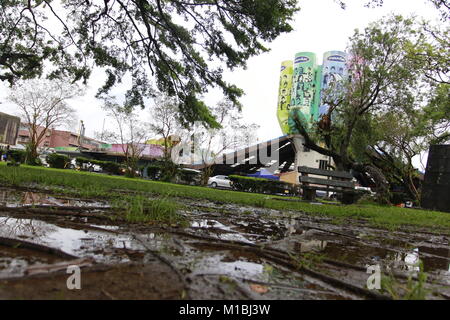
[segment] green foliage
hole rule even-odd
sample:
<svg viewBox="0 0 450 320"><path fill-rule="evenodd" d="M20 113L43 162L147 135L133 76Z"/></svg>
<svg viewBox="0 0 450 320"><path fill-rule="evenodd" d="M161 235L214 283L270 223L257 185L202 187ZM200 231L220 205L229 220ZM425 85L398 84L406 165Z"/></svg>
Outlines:
<svg viewBox="0 0 450 320"><path fill-rule="evenodd" d="M402 284L391 275L387 276L383 276L381 279L381 287L382 291L387 293L395 300L425 300L428 292L424 286L426 282L428 276L423 270L423 262L419 261L419 270L417 274L417 280L413 280L412 274L409 274L406 284Z"/></svg>
<svg viewBox="0 0 450 320"><path fill-rule="evenodd" d="M448 26L434 27L427 23L421 23L413 18L406 18L396 15L390 15L368 25L364 30L356 30L350 41L347 52L349 53L349 79L338 81L322 94L322 102L330 106L328 116L317 123L314 132L310 133L298 118L295 124L301 133L306 135L306 146L325 155L332 157L338 169L348 170L353 169L374 180L380 201L389 199L388 185L399 185L403 187L410 198L420 201L420 187L415 178L415 169L411 159L428 149L431 143L448 141L450 138L448 70L449 48ZM379 171L376 175L372 174L375 170Z"/></svg>
<svg viewBox="0 0 450 320"><path fill-rule="evenodd" d="M25 159L25 163L29 165L35 166L39 166L42 165L41 160L38 158L37 147L32 145L33 144L29 143L26 146L25 155L26 153Z"/></svg>
<svg viewBox="0 0 450 320"><path fill-rule="evenodd" d="M199 98L211 87L219 87L228 98L238 105L237 99L244 93L240 89L222 80L224 67L231 69L246 66L247 59L268 50L264 45L282 34L292 30L291 22L298 9L296 0L257 0L199 1L189 2L177 0L135 1L124 4L120 1L106 1L102 2L69 0L57 5L52 1L36 1L31 5L22 1L2 1L0 18L0 79L13 81L19 78L31 78L42 74L45 62L53 64L51 77L69 76L74 80L88 80L93 67L89 61L106 70L107 78L97 95L103 96L128 73L132 74L133 84L125 96L127 106L144 105L144 98L158 90L178 98L183 122L188 123L198 120L213 127L217 127L217 123L205 104ZM52 25L54 21L63 23L57 28Z"/></svg>
<svg viewBox="0 0 450 320"><path fill-rule="evenodd" d="M85 172L38 167L24 166L9 168L4 163L0 163L0 183L4 184L10 184L26 186L30 183L45 186L48 190L73 196L88 198L120 199L124 195L117 190L126 190L130 192L167 197L179 197L195 199L199 201L204 200L215 201L223 203L232 203L245 206L254 206L257 201L261 201L267 196L262 194L223 190L194 186L190 186L138 179L129 179L124 177L93 174ZM277 201L278 196L272 196L271 199L266 199L264 204L266 208L274 209L292 213L299 212L342 219L352 218L363 219L373 225L395 229L404 225L415 226L419 228L432 228L432 232L441 232L445 234L450 234L450 217L449 213L424 210L414 210L389 206L357 205L340 206L323 204L319 206L307 203L295 201Z"/></svg>
<svg viewBox="0 0 450 320"><path fill-rule="evenodd" d="M285 182L260 178L249 177L234 175L230 175L229 178L232 182L233 188L240 191L252 192L261 193L269 193L273 194L278 193L282 193L284 194L287 189L291 195L296 193L294 185Z"/></svg>
<svg viewBox="0 0 450 320"><path fill-rule="evenodd" d="M153 200L142 196L126 196L114 201L113 203L113 207L124 212L126 220L130 222L162 222L172 224L185 223L185 219L177 213L179 206L178 204L165 198Z"/></svg>
<svg viewBox="0 0 450 320"><path fill-rule="evenodd" d="M97 165L101 167L103 171L104 171L111 174L120 175L122 172L122 166L118 163L110 161L103 161L81 157L76 157L76 162L77 166L83 170L89 170L90 166L95 165Z"/></svg>
<svg viewBox="0 0 450 320"><path fill-rule="evenodd" d="M121 173L121 168L122 168L120 164L115 162L107 161L102 161L101 164L99 164L105 172L107 172L111 174L120 175Z"/></svg>
<svg viewBox="0 0 450 320"><path fill-rule="evenodd" d="M153 180L157 180L169 182L177 182L185 184L198 184L198 173L193 171L185 170L178 165L169 160L165 161L155 162L154 164L148 165L145 169L149 179Z"/></svg>
<svg viewBox="0 0 450 320"><path fill-rule="evenodd" d="M148 165L145 170L150 180L158 180L159 177L162 170L162 166L160 165Z"/></svg>
<svg viewBox="0 0 450 320"><path fill-rule="evenodd" d="M27 153L23 150L9 150L7 153L7 155L8 159L12 159L16 162L20 163L24 163L26 158Z"/></svg>
<svg viewBox="0 0 450 320"><path fill-rule="evenodd" d="M434 88L434 92L432 92L432 97L428 105L424 109L424 123L425 129L432 133L428 139L430 144L444 144L450 142L450 83L440 83Z"/></svg>
<svg viewBox="0 0 450 320"><path fill-rule="evenodd" d="M199 174L196 172L195 171L183 170L183 168L180 168L177 173L177 175L179 178L181 182L188 184L195 184L199 182Z"/></svg>
<svg viewBox="0 0 450 320"><path fill-rule="evenodd" d="M46 160L50 167L53 168L65 169L68 165L70 163L70 159L68 156L55 153L50 153L52 154L47 155Z"/></svg>

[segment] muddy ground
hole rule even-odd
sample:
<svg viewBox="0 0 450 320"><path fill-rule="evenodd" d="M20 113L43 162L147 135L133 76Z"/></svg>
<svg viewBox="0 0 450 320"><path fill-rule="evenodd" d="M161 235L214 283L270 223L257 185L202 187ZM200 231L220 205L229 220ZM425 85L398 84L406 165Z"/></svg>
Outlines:
<svg viewBox="0 0 450 320"><path fill-rule="evenodd" d="M450 255L449 236L428 230L419 231L406 227L394 231L372 227L365 220L348 220L337 223L334 219L293 212L289 212L196 200L176 199L185 206L181 213L190 221L188 227L165 226L156 224L132 224L119 219L107 202L84 199L75 199L23 189L0 188L0 299L385 299L406 297L418 298L422 292L425 299L450 299ZM383 287L390 290L367 290L367 266L379 266L384 276ZM81 290L69 290L66 283L69 276L66 272L69 265L79 265L81 269ZM419 262L423 264L423 272L419 271Z"/></svg>

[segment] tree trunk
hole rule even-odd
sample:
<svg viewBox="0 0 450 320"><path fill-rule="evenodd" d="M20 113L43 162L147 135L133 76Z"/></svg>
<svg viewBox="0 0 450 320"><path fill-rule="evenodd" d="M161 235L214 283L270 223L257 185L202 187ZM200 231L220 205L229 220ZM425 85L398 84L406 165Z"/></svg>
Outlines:
<svg viewBox="0 0 450 320"><path fill-rule="evenodd" d="M202 186L206 186L208 183L209 178L210 178L213 171L213 165L212 165L205 167L202 171L201 180L200 182Z"/></svg>

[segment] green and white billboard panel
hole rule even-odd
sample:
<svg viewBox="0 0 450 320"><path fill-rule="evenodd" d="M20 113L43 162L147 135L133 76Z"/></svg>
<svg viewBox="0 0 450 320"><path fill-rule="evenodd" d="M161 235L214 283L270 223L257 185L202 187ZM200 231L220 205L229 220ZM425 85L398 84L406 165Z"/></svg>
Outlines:
<svg viewBox="0 0 450 320"><path fill-rule="evenodd" d="M280 78L278 100L277 117L283 134L289 134L289 129L288 120L291 100L291 96L293 75L293 61L284 61L281 65L281 69Z"/></svg>
<svg viewBox="0 0 450 320"><path fill-rule="evenodd" d="M320 65L316 67L315 72L314 94L313 104L312 105L312 109L313 121L316 121L315 122L319 120L319 110L321 95L321 89L322 69L322 65L321 67Z"/></svg>
<svg viewBox="0 0 450 320"><path fill-rule="evenodd" d="M290 118L292 118L295 113L304 124L308 128L313 120L313 103L315 92L315 73L317 65L316 64L316 54L309 52L300 52L295 55L294 65L293 82L291 97L291 103ZM288 123L290 123L291 133L296 133L294 129L293 122L288 120Z"/></svg>

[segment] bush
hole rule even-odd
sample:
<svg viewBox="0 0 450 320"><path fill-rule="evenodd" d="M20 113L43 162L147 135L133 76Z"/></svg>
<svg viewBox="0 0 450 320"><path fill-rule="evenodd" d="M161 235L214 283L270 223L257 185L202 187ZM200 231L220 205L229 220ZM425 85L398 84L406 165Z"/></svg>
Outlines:
<svg viewBox="0 0 450 320"><path fill-rule="evenodd" d="M180 166L176 164L171 161L157 161L147 166L145 170L149 179L154 180L159 180L167 182L175 182L180 179L179 173L180 175Z"/></svg>
<svg viewBox="0 0 450 320"><path fill-rule="evenodd" d="M404 203L407 201L412 201L414 200L410 198L406 192L391 192L390 197L390 202L395 205L402 204L400 203Z"/></svg>
<svg viewBox="0 0 450 320"><path fill-rule="evenodd" d="M13 160L16 162L20 163L24 163L26 158L26 151L22 150L10 150L7 152L7 156L8 160Z"/></svg>
<svg viewBox="0 0 450 320"><path fill-rule="evenodd" d="M231 180L233 188L240 191L252 192L261 193L269 193L273 194L280 193L286 194L285 190L289 191L289 194L297 194L297 189L295 185L285 182L260 178L246 177L244 176L230 175L229 178Z"/></svg>
<svg viewBox="0 0 450 320"><path fill-rule="evenodd" d="M162 169L163 168L159 165L150 165L146 167L146 172L149 179L154 180L158 180L160 176Z"/></svg>
<svg viewBox="0 0 450 320"><path fill-rule="evenodd" d="M108 161L103 161L101 165L102 169L107 172L111 174L121 175L121 166L119 163Z"/></svg>
<svg viewBox="0 0 450 320"><path fill-rule="evenodd" d="M70 163L70 159L68 156L55 153L53 153L46 156L46 160L50 167L53 168L57 168L62 169L66 168L69 163Z"/></svg>
<svg viewBox="0 0 450 320"><path fill-rule="evenodd" d="M101 166L102 170L108 173L113 174L119 175L122 173L121 170L122 166L118 163L110 161L103 161L81 157L76 157L75 161L76 161L77 166L82 170L87 170L89 169L84 167L85 164L89 166L96 165Z"/></svg>
<svg viewBox="0 0 450 320"><path fill-rule="evenodd" d="M199 184L200 180L200 174L194 171L186 170L185 170L182 168L178 170L177 175L177 176L181 183L190 184L188 185L195 184Z"/></svg>

